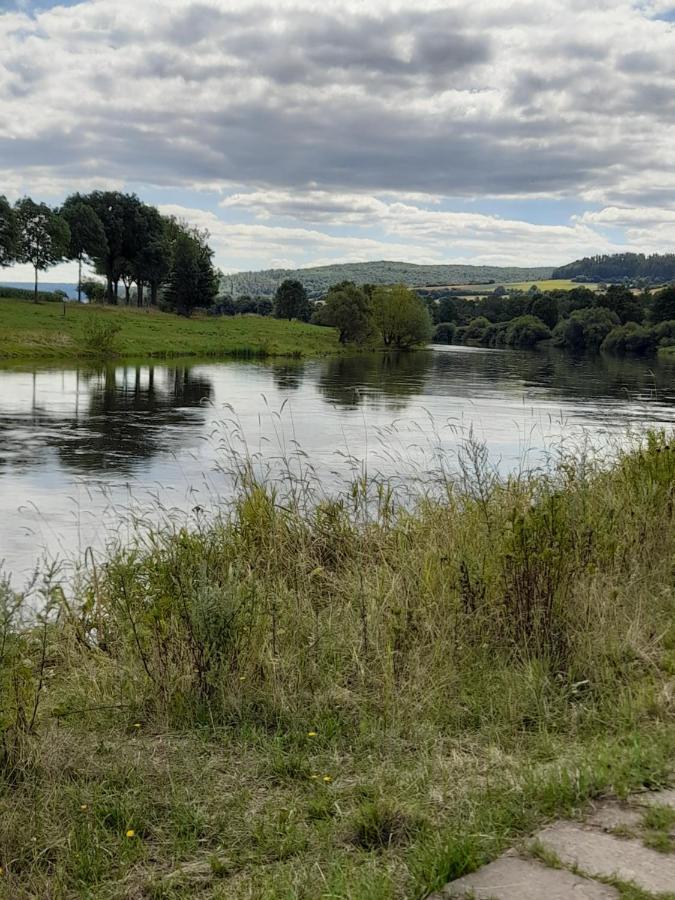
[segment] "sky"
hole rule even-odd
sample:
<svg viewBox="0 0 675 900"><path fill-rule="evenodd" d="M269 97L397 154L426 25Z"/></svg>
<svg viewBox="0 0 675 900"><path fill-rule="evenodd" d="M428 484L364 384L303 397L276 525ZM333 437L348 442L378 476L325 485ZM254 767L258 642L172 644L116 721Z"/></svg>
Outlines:
<svg viewBox="0 0 675 900"><path fill-rule="evenodd" d="M387 259L423 263L558 265L588 254L625 251L666 252L675 250L675 3L655 0L320 0L0 0L0 193L58 204L72 191L123 189L209 230L218 265L225 271ZM73 279L73 265L52 268L48 281ZM6 280L29 280L29 270L19 266L1 273Z"/></svg>

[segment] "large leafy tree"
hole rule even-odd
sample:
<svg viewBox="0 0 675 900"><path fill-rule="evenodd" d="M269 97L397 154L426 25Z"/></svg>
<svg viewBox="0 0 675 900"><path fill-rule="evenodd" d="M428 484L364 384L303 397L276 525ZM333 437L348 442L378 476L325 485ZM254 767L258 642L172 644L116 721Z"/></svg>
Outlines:
<svg viewBox="0 0 675 900"><path fill-rule="evenodd" d="M405 349L431 341L433 328L430 314L421 299L412 291L402 284L389 287L378 287L373 292L374 321L385 345Z"/></svg>
<svg viewBox="0 0 675 900"><path fill-rule="evenodd" d="M60 213L68 223L70 230L70 237L69 256L78 261L78 302L82 300L82 270L83 262L103 257L107 251L107 241L105 232L102 222L92 206L82 200L79 195L74 195L67 199Z"/></svg>
<svg viewBox="0 0 675 900"><path fill-rule="evenodd" d="M351 282L343 282L331 288L326 297L325 306L322 312L321 319L324 324L334 327L338 330L340 343L363 343L373 336L374 330L372 302L363 290Z"/></svg>
<svg viewBox="0 0 675 900"><path fill-rule="evenodd" d="M650 318L653 323L658 323L675 319L675 286L671 285L655 294L652 301L650 313Z"/></svg>
<svg viewBox="0 0 675 900"><path fill-rule="evenodd" d="M303 285L299 280L287 279L279 285L276 291L274 303L274 314L276 318L293 319L308 321L310 317L311 311L307 293Z"/></svg>
<svg viewBox="0 0 675 900"><path fill-rule="evenodd" d="M15 213L5 196L0 196L0 267L11 265L16 260L18 237L18 225Z"/></svg>
<svg viewBox="0 0 675 900"><path fill-rule="evenodd" d="M38 303L38 273L67 258L70 244L70 231L67 221L45 204L38 204L29 198L24 198L17 202L15 209L18 227L17 262L31 264L35 272L35 285L34 302Z"/></svg>
<svg viewBox="0 0 675 900"><path fill-rule="evenodd" d="M197 232L180 227L173 242L171 271L169 275L166 296L168 303L180 314L190 316L195 307L208 307L213 304L218 290L218 280L212 261L213 253L201 235Z"/></svg>

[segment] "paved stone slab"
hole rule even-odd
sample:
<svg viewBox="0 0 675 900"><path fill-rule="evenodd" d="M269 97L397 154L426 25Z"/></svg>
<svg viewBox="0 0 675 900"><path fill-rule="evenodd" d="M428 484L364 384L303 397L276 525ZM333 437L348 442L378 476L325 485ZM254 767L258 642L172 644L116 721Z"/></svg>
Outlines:
<svg viewBox="0 0 675 900"><path fill-rule="evenodd" d="M535 861L505 856L484 867L472 874L448 884L442 891L432 896L429 900L445 900L469 897L476 900L618 900L620 894L613 888L573 874L569 871L549 868Z"/></svg>
<svg viewBox="0 0 675 900"><path fill-rule="evenodd" d="M586 820L587 824L600 828L606 831L610 831L616 828L638 828L641 824L646 810L632 807L617 801L608 801L596 805L593 811Z"/></svg>
<svg viewBox="0 0 675 900"><path fill-rule="evenodd" d="M631 882L646 891L663 892L675 891L675 857L646 848L639 840L619 838L591 828L584 828L572 823L562 822L551 826L538 833L534 838L552 852L566 865L576 866L589 876L614 877L627 882Z"/></svg>

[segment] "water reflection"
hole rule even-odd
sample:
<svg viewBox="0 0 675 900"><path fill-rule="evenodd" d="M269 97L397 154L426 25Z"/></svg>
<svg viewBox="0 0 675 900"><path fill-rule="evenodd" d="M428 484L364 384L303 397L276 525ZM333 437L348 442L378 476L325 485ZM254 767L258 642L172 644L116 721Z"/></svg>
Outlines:
<svg viewBox="0 0 675 900"><path fill-rule="evenodd" d="M20 470L35 466L45 466L50 455L55 452L69 470L83 473L113 470L130 473L141 462L159 453L174 447L182 426L199 423L204 417L203 408L213 395L212 381L198 370L186 366L176 367L137 366L131 367L109 366L98 370L87 369L58 374L32 371L29 384L25 378L15 377L11 392L4 389L0 403L0 465Z"/></svg>
<svg viewBox="0 0 675 900"><path fill-rule="evenodd" d="M61 553L99 541L99 534L120 521L117 508L144 498L184 510L226 495L231 488L222 473L229 428L238 437L231 444L247 448L272 466L280 455L301 448L328 492L345 478L347 462L406 479L409 468L424 466L431 447L449 461L469 428L489 446L496 464L512 468L525 450L539 452L581 425L600 441L633 425L675 423L675 364L599 357L575 359L551 349L535 353L441 347L413 354L366 354L309 361L119 365L98 369L0 371L0 554L16 572L30 569L42 546Z"/></svg>

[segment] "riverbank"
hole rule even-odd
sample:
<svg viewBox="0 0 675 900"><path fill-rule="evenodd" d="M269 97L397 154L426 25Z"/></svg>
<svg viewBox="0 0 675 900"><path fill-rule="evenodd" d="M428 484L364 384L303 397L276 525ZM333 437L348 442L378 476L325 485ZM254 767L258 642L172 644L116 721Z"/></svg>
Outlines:
<svg viewBox="0 0 675 900"><path fill-rule="evenodd" d="M65 360L89 358L104 355L121 357L166 358L181 356L220 357L314 357L340 352L340 347L335 330L296 322L254 316L185 318L155 310L81 305L73 303L31 303L0 298L0 360Z"/></svg>
<svg viewBox="0 0 675 900"><path fill-rule="evenodd" d="M371 505L365 505L363 483L340 500L319 500L319 486L299 483L289 498L255 482L242 462L239 498L221 520L186 531L149 531L136 548L110 547L106 561L84 568L76 588L63 593L55 578L42 580L23 604L46 603L51 613L32 631L18 630L20 612L6 588L2 663L4 756L0 792L0 863L6 896L301 898L414 898L475 869L551 817L578 813L590 797L668 784L675 752L674 508L675 452L664 435L651 435L642 447L619 455L612 466L576 453L562 458L555 471L498 480L485 465L481 447L467 446L463 478L425 483L413 511L400 509L384 485L370 485Z"/></svg>

